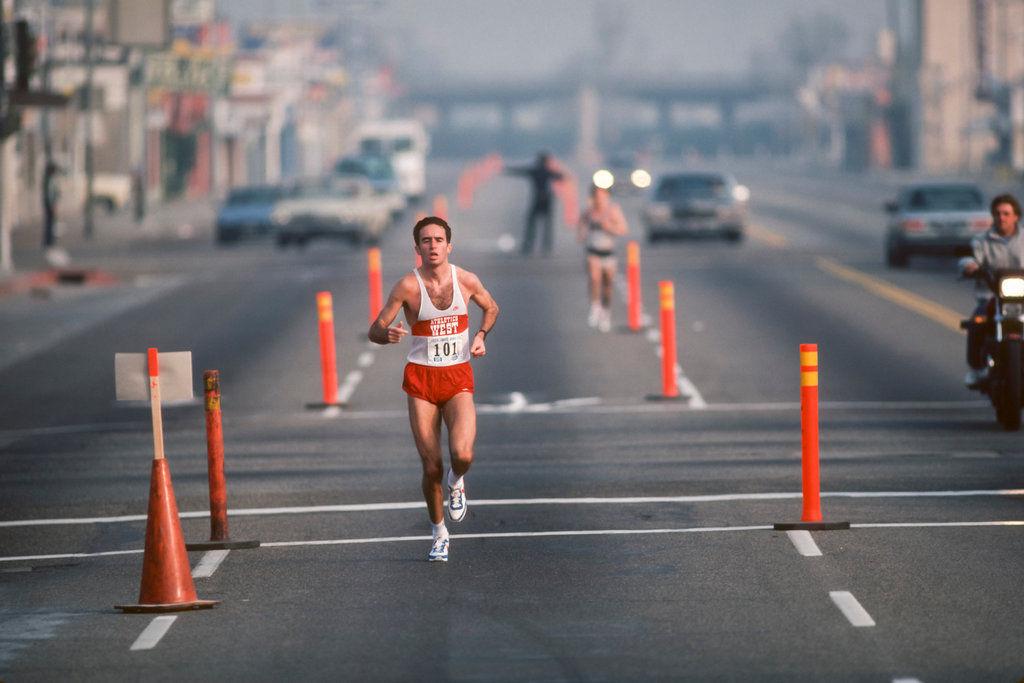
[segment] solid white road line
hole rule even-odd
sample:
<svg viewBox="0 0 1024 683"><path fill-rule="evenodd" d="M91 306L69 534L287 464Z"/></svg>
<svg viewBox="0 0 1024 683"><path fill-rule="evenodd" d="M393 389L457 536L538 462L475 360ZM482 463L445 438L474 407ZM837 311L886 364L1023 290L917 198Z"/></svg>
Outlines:
<svg viewBox="0 0 1024 683"><path fill-rule="evenodd" d="M873 619L850 592L846 591L831 591L829 595L832 600L848 620L855 627L871 627L876 625Z"/></svg>
<svg viewBox="0 0 1024 683"><path fill-rule="evenodd" d="M803 495L799 492L767 492L765 493L715 494L680 496L548 498L512 499L473 499L474 506L559 505L597 505L765 501L799 499ZM349 512L393 511L424 508L426 504L422 501L260 508L237 508L228 511L230 517ZM1024 496L1024 489L1003 489L997 490L821 492L821 498L926 498L1003 497ZM0 521L0 528L10 527L97 524L146 521L148 515L126 515L121 516ZM204 518L210 514L208 510L178 512L181 519ZM991 524L1014 524L1017 522L995 522ZM857 524L862 527L874 526L870 524ZM967 526L977 524L973 522L964 522ZM952 521L950 525L961 524ZM898 522L897 526L907 526Z"/></svg>
<svg viewBox="0 0 1024 683"><path fill-rule="evenodd" d="M177 618L177 616L157 616L153 620L142 632L130 648L131 651L144 650L148 650L154 648L171 627Z"/></svg>
<svg viewBox="0 0 1024 683"><path fill-rule="evenodd" d="M822 554L808 530L791 530L786 532L788 537L801 555L806 557L821 556Z"/></svg>
<svg viewBox="0 0 1024 683"><path fill-rule="evenodd" d="M204 554L200 561L192 571L192 578L210 578L230 552L228 549L210 550Z"/></svg>
<svg viewBox="0 0 1024 683"><path fill-rule="evenodd" d="M567 530L562 531L455 534L451 538L468 539L529 538L535 537L621 535L679 534L742 531L772 531L775 525L757 525L753 526L735 526L641 529ZM426 540L431 536L382 537L299 541L261 542L260 548L273 547L364 544ZM954 527L993 527L1024 526L1024 520L1009 521L984 521L980 522L928 523L851 524L851 529L872 528L931 528ZM73 553L9 557L0 557L0 562L33 561L82 558L144 553L142 549L87 553Z"/></svg>

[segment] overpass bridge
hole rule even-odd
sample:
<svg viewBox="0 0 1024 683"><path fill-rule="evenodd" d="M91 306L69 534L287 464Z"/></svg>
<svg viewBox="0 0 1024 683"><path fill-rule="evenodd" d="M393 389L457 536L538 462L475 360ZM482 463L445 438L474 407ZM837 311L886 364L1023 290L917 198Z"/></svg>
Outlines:
<svg viewBox="0 0 1024 683"><path fill-rule="evenodd" d="M396 113L420 115L430 121L435 150L440 154L483 153L496 150L506 154L531 154L541 147L587 159L616 147L657 147L670 155L690 148L707 155L725 151L742 154L745 146L757 145L772 148L785 143L766 121L763 111L779 111L794 101L792 85L751 78L659 79L652 78L584 80L561 77L544 80L471 82L461 81L408 83L393 104ZM763 114L743 115L744 110Z"/></svg>

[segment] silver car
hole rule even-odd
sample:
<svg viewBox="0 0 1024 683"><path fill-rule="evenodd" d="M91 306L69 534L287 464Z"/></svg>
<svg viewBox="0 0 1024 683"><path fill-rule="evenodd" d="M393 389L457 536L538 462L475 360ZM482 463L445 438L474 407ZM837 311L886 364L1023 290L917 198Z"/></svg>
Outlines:
<svg viewBox="0 0 1024 683"><path fill-rule="evenodd" d="M887 265L894 267L905 267L911 255L924 254L947 256L963 255L970 252L970 240L990 227L991 219L981 189L973 183L929 183L902 187L895 201L887 202L885 208L889 215L886 232L885 249Z"/></svg>
<svg viewBox="0 0 1024 683"><path fill-rule="evenodd" d="M391 208L386 201L374 192L369 180L362 176L332 176L297 182L293 195L277 204L271 217L275 224L278 246L285 246L292 242L302 245L314 237L336 237L346 239L355 244L376 244L391 222Z"/></svg>
<svg viewBox="0 0 1024 683"><path fill-rule="evenodd" d="M642 215L648 241L652 243L665 238L705 236L722 236L731 241L738 241L743 238L748 211L749 190L744 186L738 184L731 174L702 172L674 172L661 175L656 182Z"/></svg>

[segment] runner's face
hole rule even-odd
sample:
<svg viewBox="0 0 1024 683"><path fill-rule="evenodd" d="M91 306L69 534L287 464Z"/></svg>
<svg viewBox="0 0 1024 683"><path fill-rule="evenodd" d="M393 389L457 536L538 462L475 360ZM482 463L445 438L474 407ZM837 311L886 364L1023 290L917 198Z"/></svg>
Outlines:
<svg viewBox="0 0 1024 683"><path fill-rule="evenodd" d="M441 226L432 224L423 227L420 231L419 240L416 247L424 263L429 263L434 265L443 264L451 250L451 245L447 239L445 231Z"/></svg>
<svg viewBox="0 0 1024 683"><path fill-rule="evenodd" d="M993 226L999 234L1005 237L1011 236L1014 232L1015 226L1019 216L1017 216L1012 205L1008 203L1003 203L996 206L993 213Z"/></svg>

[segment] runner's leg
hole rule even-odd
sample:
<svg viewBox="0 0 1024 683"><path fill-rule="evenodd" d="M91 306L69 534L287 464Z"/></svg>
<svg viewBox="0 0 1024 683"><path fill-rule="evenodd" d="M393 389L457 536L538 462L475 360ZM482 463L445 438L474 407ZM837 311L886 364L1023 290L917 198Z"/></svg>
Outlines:
<svg viewBox="0 0 1024 683"><path fill-rule="evenodd" d="M476 414L473 394L466 392L455 395L443 405L443 415L445 423L448 429L448 433L451 467L456 477L461 477L467 472L473 462L473 451L476 433Z"/></svg>
<svg viewBox="0 0 1024 683"><path fill-rule="evenodd" d="M610 309L612 298L613 290L614 270L601 265L599 277L601 283L600 287L601 291L601 304L606 309Z"/></svg>
<svg viewBox="0 0 1024 683"><path fill-rule="evenodd" d="M420 456L423 470L422 481L422 488L431 522L439 525L444 520L443 499L443 476L444 472L441 445L441 421L442 413L439 406L419 398L407 396L410 422L417 450Z"/></svg>

